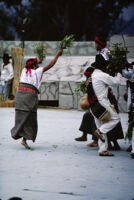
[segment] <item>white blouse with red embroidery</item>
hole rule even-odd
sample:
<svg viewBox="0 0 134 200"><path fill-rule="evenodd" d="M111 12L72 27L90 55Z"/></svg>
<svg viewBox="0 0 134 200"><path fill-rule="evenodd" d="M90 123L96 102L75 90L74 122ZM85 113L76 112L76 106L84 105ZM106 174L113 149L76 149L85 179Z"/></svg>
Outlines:
<svg viewBox="0 0 134 200"><path fill-rule="evenodd" d="M27 71L27 69L25 68L23 69L21 74L20 81L21 83L25 83L30 84L37 88L38 90L40 86L43 73L43 67L40 67L35 70L31 69L31 74L30 72L26 73Z"/></svg>

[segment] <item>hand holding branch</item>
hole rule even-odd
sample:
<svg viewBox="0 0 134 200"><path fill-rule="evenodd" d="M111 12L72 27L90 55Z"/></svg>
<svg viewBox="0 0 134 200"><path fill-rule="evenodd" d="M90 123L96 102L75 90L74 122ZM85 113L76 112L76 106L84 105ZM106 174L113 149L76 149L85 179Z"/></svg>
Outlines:
<svg viewBox="0 0 134 200"><path fill-rule="evenodd" d="M57 52L55 57L53 58L49 64L43 67L43 72L47 71L48 70L52 67L54 66L57 61L60 55L61 57L63 50L61 49L62 50L58 50L58 52Z"/></svg>

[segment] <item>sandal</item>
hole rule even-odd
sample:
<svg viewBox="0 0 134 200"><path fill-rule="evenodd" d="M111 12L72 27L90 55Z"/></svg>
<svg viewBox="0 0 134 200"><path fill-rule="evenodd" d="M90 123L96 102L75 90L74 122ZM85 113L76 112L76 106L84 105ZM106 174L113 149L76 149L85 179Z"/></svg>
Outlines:
<svg viewBox="0 0 134 200"><path fill-rule="evenodd" d="M87 138L83 136L82 136L78 138L75 138L75 140L80 142L83 141L87 141Z"/></svg>
<svg viewBox="0 0 134 200"><path fill-rule="evenodd" d="M102 151L104 152L99 152L99 156L114 156L114 154L111 154L113 153L106 151Z"/></svg>
<svg viewBox="0 0 134 200"><path fill-rule="evenodd" d="M92 143L87 144L87 146L92 147L98 147L98 142L97 141L93 141Z"/></svg>
<svg viewBox="0 0 134 200"><path fill-rule="evenodd" d="M99 130L98 128L94 133L95 136L103 142L105 142L105 139L103 135Z"/></svg>

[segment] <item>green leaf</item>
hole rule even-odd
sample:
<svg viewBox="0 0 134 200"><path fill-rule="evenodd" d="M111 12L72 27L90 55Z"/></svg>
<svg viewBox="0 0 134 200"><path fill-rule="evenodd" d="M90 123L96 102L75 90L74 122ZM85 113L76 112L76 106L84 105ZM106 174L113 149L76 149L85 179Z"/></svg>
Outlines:
<svg viewBox="0 0 134 200"><path fill-rule="evenodd" d="M47 47L45 44L39 43L38 44L34 44L33 46L34 48L34 52L38 58L40 58L44 59L46 57Z"/></svg>
<svg viewBox="0 0 134 200"><path fill-rule="evenodd" d="M109 74L114 76L115 74L119 72L120 74L122 71L122 69L126 68L127 58L127 53L129 52L127 48L128 47L120 47L121 43L115 43L117 44L113 44L113 45L110 49L108 54L109 58L109 65L107 67L106 72L109 73Z"/></svg>
<svg viewBox="0 0 134 200"><path fill-rule="evenodd" d="M74 90L77 95L81 92L86 93L86 81L82 81L78 86L78 87L74 89L76 90Z"/></svg>
<svg viewBox="0 0 134 200"><path fill-rule="evenodd" d="M72 34L70 35L66 35L60 43L60 49L66 49L68 47L72 47L74 44L75 38L74 40L74 35Z"/></svg>
<svg viewBox="0 0 134 200"><path fill-rule="evenodd" d="M131 120L128 124L128 128L126 133L125 140L129 139L127 140L131 141L132 137L133 123Z"/></svg>

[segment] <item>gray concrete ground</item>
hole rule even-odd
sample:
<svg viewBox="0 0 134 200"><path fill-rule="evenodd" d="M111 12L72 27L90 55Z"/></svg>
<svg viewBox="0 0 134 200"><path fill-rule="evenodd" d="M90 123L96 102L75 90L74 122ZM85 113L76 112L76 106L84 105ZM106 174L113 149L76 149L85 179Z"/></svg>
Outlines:
<svg viewBox="0 0 134 200"><path fill-rule="evenodd" d="M119 139L121 150L115 152L115 157L99 157L97 151L98 148L93 148L86 146L91 141L91 137L89 134L87 142L77 142L73 139L81 135L81 133L78 129L84 112L75 110L42 109L38 108L38 117L39 127L37 139L35 143L29 142L32 149L27 151L20 143L20 139L16 141L11 138L10 131L14 124L14 108L0 108L0 199L5 200L9 199L11 197L16 196L20 197L24 200L132 200L134 197L134 159L131 159L130 153L125 151L129 145L129 143ZM120 114L123 127L125 133L127 126L127 114Z"/></svg>

